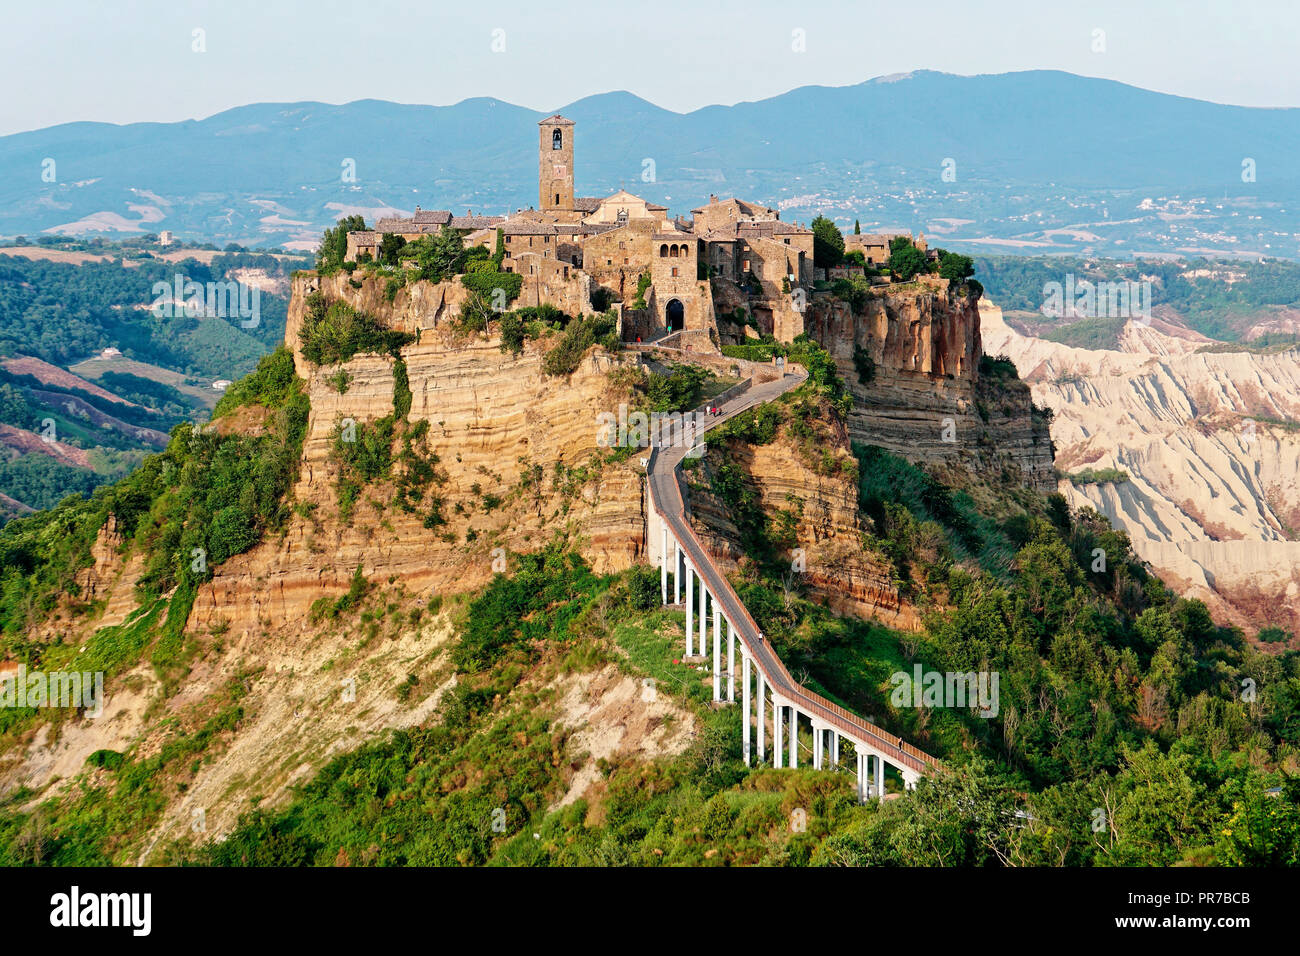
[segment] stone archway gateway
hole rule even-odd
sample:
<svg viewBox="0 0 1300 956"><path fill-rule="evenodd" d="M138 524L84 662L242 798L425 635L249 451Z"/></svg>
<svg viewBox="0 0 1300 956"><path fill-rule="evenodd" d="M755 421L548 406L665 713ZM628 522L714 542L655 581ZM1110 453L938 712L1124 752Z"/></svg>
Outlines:
<svg viewBox="0 0 1300 956"><path fill-rule="evenodd" d="M667 327L669 332L681 331L684 327L684 308L683 303L678 299L674 298L668 302L665 310Z"/></svg>

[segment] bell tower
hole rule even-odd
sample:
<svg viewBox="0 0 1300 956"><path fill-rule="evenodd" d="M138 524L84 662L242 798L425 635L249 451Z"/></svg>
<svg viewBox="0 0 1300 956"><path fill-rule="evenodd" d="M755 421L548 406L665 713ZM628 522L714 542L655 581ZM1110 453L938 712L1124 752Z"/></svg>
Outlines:
<svg viewBox="0 0 1300 956"><path fill-rule="evenodd" d="M539 209L546 211L574 211L574 123L557 113L539 123Z"/></svg>

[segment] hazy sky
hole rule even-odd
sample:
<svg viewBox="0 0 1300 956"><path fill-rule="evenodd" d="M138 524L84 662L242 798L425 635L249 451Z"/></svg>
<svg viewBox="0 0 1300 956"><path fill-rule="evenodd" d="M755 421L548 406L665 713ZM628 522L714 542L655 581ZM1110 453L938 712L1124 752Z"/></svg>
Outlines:
<svg viewBox="0 0 1300 956"><path fill-rule="evenodd" d="M673 111L758 99L806 84L846 85L884 74L925 68L965 74L1049 68L1124 81L1144 88L1227 103L1258 106L1300 106L1300 3L1295 0L1099 0L1085 3L1062 0L691 0L486 2L237 0L9 0L0 45L11 91L0 108L0 135L82 119L121 123L199 118L249 102L315 100L337 103L364 98L444 105L472 96L490 96L544 111L593 93L624 88ZM1104 31L1104 52L1095 52L1096 31ZM206 52L193 51L199 29Z"/></svg>

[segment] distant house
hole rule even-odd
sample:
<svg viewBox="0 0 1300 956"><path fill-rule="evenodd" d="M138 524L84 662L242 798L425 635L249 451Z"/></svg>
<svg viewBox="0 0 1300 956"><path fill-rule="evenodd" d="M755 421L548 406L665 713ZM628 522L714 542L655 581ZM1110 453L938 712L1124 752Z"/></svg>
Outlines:
<svg viewBox="0 0 1300 956"><path fill-rule="evenodd" d="M215 390L224 392L232 383L230 380L215 380L212 385L213 389Z"/></svg>
<svg viewBox="0 0 1300 956"><path fill-rule="evenodd" d="M107 347L100 353L99 358L106 360L113 359L123 356L120 350L114 347Z"/></svg>
<svg viewBox="0 0 1300 956"><path fill-rule="evenodd" d="M173 233L170 231L164 230L159 233L159 245L166 246L172 244L175 240Z"/></svg>

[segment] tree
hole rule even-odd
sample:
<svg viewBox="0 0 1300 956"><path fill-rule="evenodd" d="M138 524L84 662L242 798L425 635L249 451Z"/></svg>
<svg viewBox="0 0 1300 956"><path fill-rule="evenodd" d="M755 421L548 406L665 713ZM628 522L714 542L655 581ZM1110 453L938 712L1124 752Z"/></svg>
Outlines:
<svg viewBox="0 0 1300 956"><path fill-rule="evenodd" d="M859 220L855 219L854 228L854 235L860 235L861 233L860 224Z"/></svg>
<svg viewBox="0 0 1300 956"><path fill-rule="evenodd" d="M400 235L393 233L387 233L380 239L377 258L381 265L396 265L399 251L406 245L406 240Z"/></svg>
<svg viewBox="0 0 1300 956"><path fill-rule="evenodd" d="M963 282L975 274L972 259L968 256L953 253L941 252L940 256L939 275L943 278L955 283Z"/></svg>
<svg viewBox="0 0 1300 956"><path fill-rule="evenodd" d="M413 259L417 267L417 278L436 282L440 282L463 271L466 255L461 234L445 224L436 236L423 236L407 245L401 250L400 259Z"/></svg>
<svg viewBox="0 0 1300 956"><path fill-rule="evenodd" d="M898 237L891 241L891 254L889 258L889 268L901 281L908 281L925 268L925 256L907 237Z"/></svg>
<svg viewBox="0 0 1300 956"><path fill-rule="evenodd" d="M346 254L347 234L352 231L362 231L366 229L364 217L357 215L341 218L335 227L326 229L317 253L316 266L317 270L323 273L334 271L342 266Z"/></svg>
<svg viewBox="0 0 1300 956"><path fill-rule="evenodd" d="M834 268L841 263L844 253L844 238L832 220L819 216L813 220L811 225L814 236L814 265L823 268Z"/></svg>

